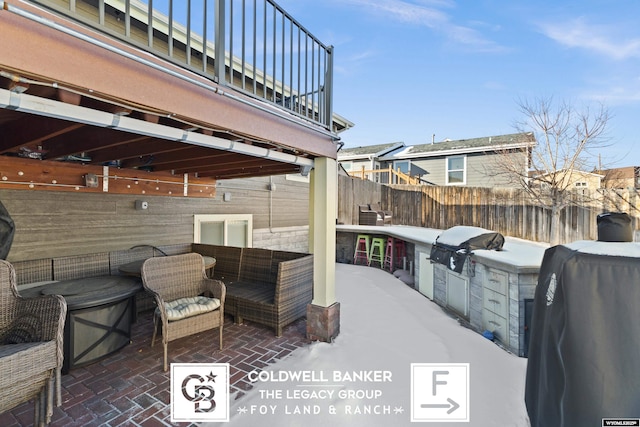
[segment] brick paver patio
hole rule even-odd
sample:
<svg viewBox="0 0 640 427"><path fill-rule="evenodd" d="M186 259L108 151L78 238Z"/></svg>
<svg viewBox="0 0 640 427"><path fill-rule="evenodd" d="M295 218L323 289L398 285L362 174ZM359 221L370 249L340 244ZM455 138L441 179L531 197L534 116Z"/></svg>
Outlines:
<svg viewBox="0 0 640 427"><path fill-rule="evenodd" d="M150 345L152 330L151 311L140 314L132 329L132 343L117 353L91 365L72 369L62 380L63 391L61 407L55 408L51 426L172 426L170 420L170 374L162 371L162 344L157 342L153 349ZM273 330L247 321L244 325L235 325L228 316L224 328L224 350L219 350L217 346L217 329L181 339L169 343L169 362L194 363L214 362L230 364L230 391L232 398L240 398L251 386L247 379L247 373L255 369L260 369L289 354L296 349L310 343L306 338L306 323L303 318L285 328L281 337L276 337ZM29 402L0 415L0 427L33 425L33 403Z"/></svg>

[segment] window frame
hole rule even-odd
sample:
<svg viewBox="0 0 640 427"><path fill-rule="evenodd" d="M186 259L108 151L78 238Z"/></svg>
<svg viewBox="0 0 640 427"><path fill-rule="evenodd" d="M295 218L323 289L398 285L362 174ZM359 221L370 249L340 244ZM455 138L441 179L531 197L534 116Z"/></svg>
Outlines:
<svg viewBox="0 0 640 427"><path fill-rule="evenodd" d="M223 222L223 245L228 246L229 235L228 234L228 225L233 221L246 221L247 225L245 247L252 247L253 243L253 214L194 214L194 243L202 243L201 240L202 224L210 222Z"/></svg>
<svg viewBox="0 0 640 427"><path fill-rule="evenodd" d="M453 185L451 186L460 185L466 185L467 181L467 155L453 155L445 157L445 181L446 185ZM462 169L449 169L449 160L456 158L463 158L463 165ZM462 171L462 182L450 182L450 172L459 172Z"/></svg>
<svg viewBox="0 0 640 427"><path fill-rule="evenodd" d="M398 164L406 163L407 165L407 171L405 172L401 170L401 172L406 174L407 175L411 175L412 161L408 159L402 159L400 160L394 160L392 166L393 170L396 171L398 170ZM393 175L393 183L397 184L398 178L396 175Z"/></svg>

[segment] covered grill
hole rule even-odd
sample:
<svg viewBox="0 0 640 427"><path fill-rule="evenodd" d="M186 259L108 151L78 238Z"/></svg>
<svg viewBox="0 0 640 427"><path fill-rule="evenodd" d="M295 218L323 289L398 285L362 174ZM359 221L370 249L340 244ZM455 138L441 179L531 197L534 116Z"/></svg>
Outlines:
<svg viewBox="0 0 640 427"><path fill-rule="evenodd" d="M504 237L499 233L482 228L467 226L456 226L443 231L437 238L430 255L431 261L445 265L450 270L461 273L466 259L474 250L484 249L493 250L501 250L504 244Z"/></svg>
<svg viewBox="0 0 640 427"><path fill-rule="evenodd" d="M525 393L525 400L532 427L600 425L602 418L612 417L618 419L628 417L637 418L640 413L640 364L637 359L640 352L640 245L630 242L582 241L546 249L535 294Z"/></svg>

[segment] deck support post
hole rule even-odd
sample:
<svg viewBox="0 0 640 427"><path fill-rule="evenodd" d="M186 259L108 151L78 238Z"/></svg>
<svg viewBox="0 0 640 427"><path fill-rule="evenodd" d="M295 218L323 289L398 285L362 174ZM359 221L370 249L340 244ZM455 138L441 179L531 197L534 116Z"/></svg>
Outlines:
<svg viewBox="0 0 640 427"><path fill-rule="evenodd" d="M311 172L310 189L310 250L314 255L314 296L312 302L307 308L307 335L308 339L330 342L339 334L340 326L340 305L335 298L336 227L338 186L337 177L337 160L323 157L314 159L314 168Z"/></svg>

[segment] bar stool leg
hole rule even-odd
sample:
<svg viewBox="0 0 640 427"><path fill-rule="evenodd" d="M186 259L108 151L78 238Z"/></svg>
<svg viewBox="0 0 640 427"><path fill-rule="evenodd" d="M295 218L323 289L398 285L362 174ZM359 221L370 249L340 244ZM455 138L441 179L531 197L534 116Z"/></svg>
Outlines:
<svg viewBox="0 0 640 427"><path fill-rule="evenodd" d="M369 265L370 241L370 235L358 235L356 241L356 245L354 253L354 259L353 263L358 265L358 260L364 261L365 265Z"/></svg>
<svg viewBox="0 0 640 427"><path fill-rule="evenodd" d="M388 237L385 251L384 264L383 269L387 269L387 265L388 267L389 272L393 273L394 263L394 242L393 244L394 239L392 237Z"/></svg>
<svg viewBox="0 0 640 427"><path fill-rule="evenodd" d="M406 255L406 246L404 241L399 239L395 239L394 243L395 257L395 262L397 266L401 265L402 259L407 256Z"/></svg>
<svg viewBox="0 0 640 427"><path fill-rule="evenodd" d="M371 251L369 257L369 267L372 263L377 262L382 269L384 261L385 253L384 255L385 249L384 245L385 243L383 238L372 238Z"/></svg>

